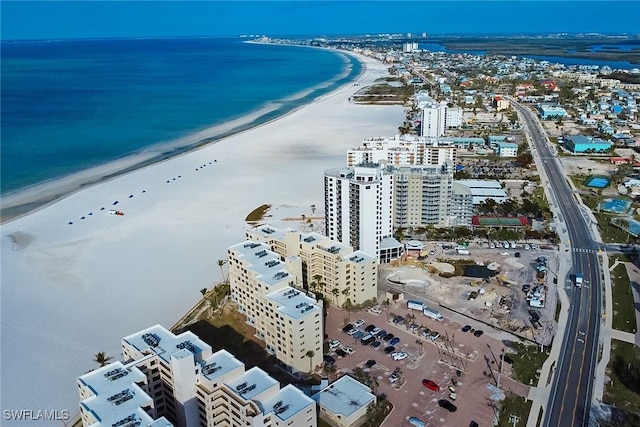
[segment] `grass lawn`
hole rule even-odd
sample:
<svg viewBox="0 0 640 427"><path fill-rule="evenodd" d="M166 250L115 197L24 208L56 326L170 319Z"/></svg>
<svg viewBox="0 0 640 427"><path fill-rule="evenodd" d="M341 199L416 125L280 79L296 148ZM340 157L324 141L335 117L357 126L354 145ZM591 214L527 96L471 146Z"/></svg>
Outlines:
<svg viewBox="0 0 640 427"><path fill-rule="evenodd" d="M540 352L538 346L534 345L527 345L513 342L510 347L517 352L515 353L506 353L513 361L512 367L514 376L515 379L526 385L535 385L539 377L538 371L541 369L548 356L547 352Z"/></svg>
<svg viewBox="0 0 640 427"><path fill-rule="evenodd" d="M624 368L630 368L636 372L636 376L640 369L640 348L632 344L616 340L612 340L611 359L607 367L607 372L609 380L605 382L605 391L603 399L604 403L612 404L617 408L633 412L638 412L640 407L640 394L629 389L629 386L635 386L637 391L640 388L633 378L629 379ZM629 384L630 380L634 384Z"/></svg>
<svg viewBox="0 0 640 427"><path fill-rule="evenodd" d="M610 274L611 278L612 288L613 317L612 324L613 328L617 330L633 333L637 331L634 301L629 277L627 273L626 268L623 264L618 264Z"/></svg>
<svg viewBox="0 0 640 427"><path fill-rule="evenodd" d="M499 412L498 427L522 427L526 426L528 417L532 406L532 401L523 399L523 398L512 393L509 393L500 405Z"/></svg>

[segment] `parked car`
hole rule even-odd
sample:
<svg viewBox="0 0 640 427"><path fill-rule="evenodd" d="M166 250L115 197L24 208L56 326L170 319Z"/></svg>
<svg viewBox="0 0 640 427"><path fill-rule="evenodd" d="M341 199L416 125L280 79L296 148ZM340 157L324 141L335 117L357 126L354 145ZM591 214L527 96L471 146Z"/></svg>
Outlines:
<svg viewBox="0 0 640 427"><path fill-rule="evenodd" d="M440 336L440 334L438 332L432 331L429 336L428 338L432 341L436 341Z"/></svg>
<svg viewBox="0 0 640 427"><path fill-rule="evenodd" d="M385 341L389 341L392 340L395 336L393 334L389 333L387 334L383 337L384 342Z"/></svg>
<svg viewBox="0 0 640 427"><path fill-rule="evenodd" d="M391 353L391 356L394 361L397 361L402 360L408 357L408 354L405 352L393 352L395 353Z"/></svg>
<svg viewBox="0 0 640 427"><path fill-rule="evenodd" d="M514 255L517 259L518 258L521 256L520 252L515 252Z"/></svg>
<svg viewBox="0 0 640 427"><path fill-rule="evenodd" d="M389 354L395 351L395 347L393 346L389 346L385 348L384 351L387 354Z"/></svg>
<svg viewBox="0 0 640 427"><path fill-rule="evenodd" d="M377 348L381 346L381 341L376 340L376 341L373 342L369 345L373 348Z"/></svg>
<svg viewBox="0 0 640 427"><path fill-rule="evenodd" d="M332 340L329 344L329 348L333 350L334 349L340 346L340 344L341 344L339 340Z"/></svg>
<svg viewBox="0 0 640 427"><path fill-rule="evenodd" d="M483 333L483 331L481 330L476 330L473 334L475 335L473 336L480 337Z"/></svg>
<svg viewBox="0 0 640 427"><path fill-rule="evenodd" d="M343 357L345 357L347 354L344 350L339 348L340 349L335 350L335 352L338 356Z"/></svg>
<svg viewBox="0 0 640 427"><path fill-rule="evenodd" d="M376 314L380 314L382 311L381 307L377 306L373 307L369 310L372 313Z"/></svg>
<svg viewBox="0 0 640 427"><path fill-rule="evenodd" d="M465 332L467 332L471 330L473 328L469 325L466 325L462 327L462 331Z"/></svg>
<svg viewBox="0 0 640 427"><path fill-rule="evenodd" d="M522 291L526 293L529 292L530 288L531 288L530 285L526 284L522 286Z"/></svg>
<svg viewBox="0 0 640 427"><path fill-rule="evenodd" d="M404 317L402 316L397 316L393 319L393 323L397 324L403 321L404 319Z"/></svg>
<svg viewBox="0 0 640 427"><path fill-rule="evenodd" d="M382 330L378 327L374 328L371 332L372 335L377 336L377 334Z"/></svg>
<svg viewBox="0 0 640 427"><path fill-rule="evenodd" d="M476 421L472 420L469 425L469 427L479 427L479 425Z"/></svg>
<svg viewBox="0 0 640 427"><path fill-rule="evenodd" d="M384 338L385 335L386 337L387 331L385 330L381 330L376 334L376 338L380 339Z"/></svg>
<svg viewBox="0 0 640 427"><path fill-rule="evenodd" d="M357 339L361 339L365 334L365 333L361 331L357 331L356 333L352 335L353 338L357 340Z"/></svg>
<svg viewBox="0 0 640 427"><path fill-rule="evenodd" d="M364 366L367 368L370 368L376 365L376 361L372 359L370 359L366 361Z"/></svg>
<svg viewBox="0 0 640 427"><path fill-rule="evenodd" d="M354 329L354 327L353 325L349 323L342 328L342 332L348 333L350 331Z"/></svg>
<svg viewBox="0 0 640 427"><path fill-rule="evenodd" d="M324 361L329 364L334 364L336 359L329 355L324 355L323 358Z"/></svg>
<svg viewBox="0 0 640 427"><path fill-rule="evenodd" d="M365 328L366 333L367 332L371 332L375 329L375 325L371 324L369 325Z"/></svg>
<svg viewBox="0 0 640 427"><path fill-rule="evenodd" d="M438 402L439 406L443 408L448 410L449 412L453 412L457 411L457 407L447 399L440 399Z"/></svg>
<svg viewBox="0 0 640 427"><path fill-rule="evenodd" d="M350 329L347 333L348 333L348 335L352 336L356 334L356 333L360 331L358 329L354 327L355 328Z"/></svg>
<svg viewBox="0 0 640 427"><path fill-rule="evenodd" d="M341 349L348 354L353 354L354 352L354 351L351 347L342 345L344 346L341 346Z"/></svg>
<svg viewBox="0 0 640 427"><path fill-rule="evenodd" d="M412 416L408 420L409 424L410 424L415 427L425 427L425 423L420 419Z"/></svg>
<svg viewBox="0 0 640 427"><path fill-rule="evenodd" d="M422 380L422 385L429 389L433 391L440 391L440 388L438 384L431 380L425 379Z"/></svg>
<svg viewBox="0 0 640 427"><path fill-rule="evenodd" d="M360 319L355 322L354 321L354 326L359 328L360 327L365 323L365 320L364 319Z"/></svg>
<svg viewBox="0 0 640 427"><path fill-rule="evenodd" d="M392 339L389 342L389 344L394 346L398 344L400 342L400 338L396 337Z"/></svg>
<svg viewBox="0 0 640 427"><path fill-rule="evenodd" d="M507 252L503 252L505 251L501 252L500 251L500 255L504 256L508 256L510 254Z"/></svg>
<svg viewBox="0 0 640 427"><path fill-rule="evenodd" d="M454 401L457 399L457 394L455 393L450 393L449 396L450 399Z"/></svg>

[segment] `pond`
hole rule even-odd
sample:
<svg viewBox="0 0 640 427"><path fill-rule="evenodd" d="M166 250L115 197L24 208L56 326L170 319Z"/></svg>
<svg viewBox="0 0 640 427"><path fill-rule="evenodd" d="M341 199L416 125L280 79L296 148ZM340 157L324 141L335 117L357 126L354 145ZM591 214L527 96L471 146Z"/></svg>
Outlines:
<svg viewBox="0 0 640 427"><path fill-rule="evenodd" d="M477 265L469 265L464 267L464 275L468 277L487 278L495 276L498 272L495 270L491 270L485 266Z"/></svg>

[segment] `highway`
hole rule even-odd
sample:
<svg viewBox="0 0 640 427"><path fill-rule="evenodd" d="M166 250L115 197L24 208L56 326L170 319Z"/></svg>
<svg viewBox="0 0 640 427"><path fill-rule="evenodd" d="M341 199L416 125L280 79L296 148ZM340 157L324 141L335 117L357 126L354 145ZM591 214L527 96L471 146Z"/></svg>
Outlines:
<svg viewBox="0 0 640 427"><path fill-rule="evenodd" d="M584 215L571 187L568 183L560 163L547 143L544 131L536 119L533 112L511 100L513 107L519 112L525 121L525 128L530 136L538 156L541 160L548 182L542 177L543 185L547 185L552 195L552 202L555 206L556 228L567 248L559 257L570 257L571 263L570 273L582 273L585 281L583 288L576 288L569 278L558 277L558 286L564 285L570 300L568 320L558 361L556 363L549 400L544 413L542 426L587 426L589 422L595 372L597 361L602 308L601 280L602 276L598 254L599 244L592 239L589 227L590 219Z"/></svg>

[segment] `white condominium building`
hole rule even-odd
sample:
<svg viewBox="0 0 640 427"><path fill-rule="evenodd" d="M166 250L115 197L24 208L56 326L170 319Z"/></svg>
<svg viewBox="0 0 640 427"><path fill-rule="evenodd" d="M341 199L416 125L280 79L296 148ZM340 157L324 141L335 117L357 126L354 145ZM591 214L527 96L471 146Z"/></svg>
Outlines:
<svg viewBox="0 0 640 427"><path fill-rule="evenodd" d="M325 234L330 238L369 254L375 254L376 258L381 259L380 244L382 238L392 236L393 230L393 173L377 164L362 164L354 167L326 170L324 176L325 202Z"/></svg>
<svg viewBox="0 0 640 427"><path fill-rule="evenodd" d="M317 426L315 402L293 386L289 385L281 389L279 383L257 367L245 371L245 365L224 349L212 354L212 348L190 331L177 335L158 325L149 328L121 339L125 363L115 362L78 378L83 426L135 426L168 427L172 425L167 419L179 427L236 426L254 426L273 427L296 426L313 427ZM164 416L154 421L157 416Z"/></svg>
<svg viewBox="0 0 640 427"><path fill-rule="evenodd" d="M449 161L439 166L416 165L399 167L374 165L362 165L350 168L332 169L325 172L325 205L326 233L332 238L361 248L376 243L376 255L381 262L387 262L399 256L396 241L390 237L393 227L414 227L430 225L443 227L452 226L471 226L471 215L469 204L473 198L462 186L454 195L453 186L453 163ZM453 206L454 202L463 204Z"/></svg>
<svg viewBox="0 0 640 427"><path fill-rule="evenodd" d="M302 282L305 288L313 292L320 292L336 305L342 306L348 298L352 304L361 304L366 301L377 297L377 259L362 251L354 251L352 247L335 241L323 235L314 232L304 233L291 229L279 229L266 224L246 231L246 239L265 243L284 260L289 263L286 267L299 278L298 282Z"/></svg>
<svg viewBox="0 0 640 427"><path fill-rule="evenodd" d="M422 109L421 136L430 137L438 137L443 136L447 128L456 128L462 125L462 109L458 107L449 106L446 101L442 101L438 102L432 99L425 95L418 104Z"/></svg>
<svg viewBox="0 0 640 427"><path fill-rule="evenodd" d="M290 256L284 263L280 258L267 244L249 240L232 246L228 250L229 281L233 300L238 304L240 312L246 315L248 324L256 328L256 336L265 341L267 351L271 353L292 373L306 372L322 363L324 333L322 319L322 302L291 286L303 287L301 278L288 272L287 265L299 271L300 260ZM314 353L312 357L307 356L310 352Z"/></svg>
<svg viewBox="0 0 640 427"><path fill-rule="evenodd" d="M397 166L428 165L442 165L449 161L456 163L457 149L454 144L436 140L438 139L405 134L406 135L396 135L392 138L382 137L364 139L359 147L355 147L347 151L347 166L350 167L365 163L376 163L385 162L390 165Z"/></svg>

